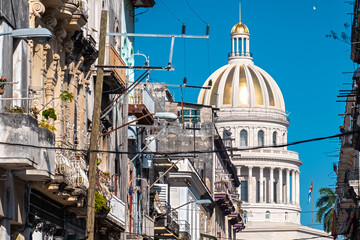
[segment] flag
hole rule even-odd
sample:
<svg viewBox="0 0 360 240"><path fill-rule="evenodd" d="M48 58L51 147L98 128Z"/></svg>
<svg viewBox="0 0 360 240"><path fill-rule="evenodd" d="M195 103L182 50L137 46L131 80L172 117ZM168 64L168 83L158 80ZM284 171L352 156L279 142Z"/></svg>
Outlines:
<svg viewBox="0 0 360 240"><path fill-rule="evenodd" d="M312 180L310 187L308 195L308 203L310 203L312 195L313 187L313 182Z"/></svg>

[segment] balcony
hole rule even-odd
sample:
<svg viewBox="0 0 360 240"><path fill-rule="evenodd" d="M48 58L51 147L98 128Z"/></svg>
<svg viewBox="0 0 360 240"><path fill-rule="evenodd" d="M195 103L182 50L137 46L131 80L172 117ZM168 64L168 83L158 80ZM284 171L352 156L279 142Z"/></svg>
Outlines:
<svg viewBox="0 0 360 240"><path fill-rule="evenodd" d="M54 150L45 149L37 147L54 147L54 134L47 129L39 128L37 120L30 116L25 114L7 113L0 113L0 141L15 145L0 144L0 168L11 170L15 170L15 174L21 179L29 181L46 181L54 178L55 167L54 158ZM31 145L36 147L28 147L22 145Z"/></svg>
<svg viewBox="0 0 360 240"><path fill-rule="evenodd" d="M178 216L178 212L176 211L171 211L171 207L168 203L164 203L162 207L163 207L164 211L168 213L158 218L156 218L154 226L154 233L155 239L179 239L179 231Z"/></svg>
<svg viewBox="0 0 360 240"><path fill-rule="evenodd" d="M125 203L117 197L116 196L112 194L112 197L110 201L110 212L107 214L106 219L110 221L116 225L121 227L124 228L125 228L125 218L126 220L125 213Z"/></svg>
<svg viewBox="0 0 360 240"><path fill-rule="evenodd" d="M154 219L149 216L145 214L143 216L143 222L142 235L149 236L147 237L152 238L154 235Z"/></svg>
<svg viewBox="0 0 360 240"><path fill-rule="evenodd" d="M139 118L146 115L150 113L154 113L155 111L155 102L154 98L151 94L147 89L145 85L141 84L134 89L134 94L130 97L129 102L129 116L134 115L138 118ZM147 117L143 118L138 121L138 124L148 125L152 125L154 123L154 119L152 115L148 115Z"/></svg>
<svg viewBox="0 0 360 240"><path fill-rule="evenodd" d="M235 209L232 201L230 197L230 193L231 193L225 182L217 182L219 183L215 183L215 194L214 192L215 201L216 203L223 212L225 215L229 215L231 213L235 211Z"/></svg>
<svg viewBox="0 0 360 240"><path fill-rule="evenodd" d="M126 70L124 69L104 69L104 91L111 91L112 94L119 94L123 92L126 86ZM111 44L109 49L110 55L110 65L115 66L124 66L126 65L119 54L116 50Z"/></svg>
<svg viewBox="0 0 360 240"><path fill-rule="evenodd" d="M185 220L179 220L179 235L180 239L185 240L191 240L190 228L190 224Z"/></svg>
<svg viewBox="0 0 360 240"><path fill-rule="evenodd" d="M242 231L245 228L242 218L239 213L232 213L228 215L228 217L229 221L232 226L232 227L235 231L236 232Z"/></svg>
<svg viewBox="0 0 360 240"><path fill-rule="evenodd" d="M202 196L202 199L208 199L212 200L211 194L210 191L199 174L194 167L192 162L188 159L187 158L177 163L178 171L179 172L169 172L168 181L169 185L172 187L190 187L200 196ZM212 206L213 205L208 205L207 207L211 208ZM174 159L173 162L175 161Z"/></svg>

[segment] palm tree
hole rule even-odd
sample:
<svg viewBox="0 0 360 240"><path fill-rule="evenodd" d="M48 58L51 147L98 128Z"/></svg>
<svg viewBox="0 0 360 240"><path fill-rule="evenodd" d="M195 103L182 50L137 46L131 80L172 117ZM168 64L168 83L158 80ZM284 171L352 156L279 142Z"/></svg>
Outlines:
<svg viewBox="0 0 360 240"><path fill-rule="evenodd" d="M316 222L321 223L322 221L323 225L324 231L329 232L331 231L332 227L332 223L334 207L336 198L336 194L335 193L332 189L328 188L320 188L319 190L320 198L317 200L316 205L318 207L318 211L316 215Z"/></svg>

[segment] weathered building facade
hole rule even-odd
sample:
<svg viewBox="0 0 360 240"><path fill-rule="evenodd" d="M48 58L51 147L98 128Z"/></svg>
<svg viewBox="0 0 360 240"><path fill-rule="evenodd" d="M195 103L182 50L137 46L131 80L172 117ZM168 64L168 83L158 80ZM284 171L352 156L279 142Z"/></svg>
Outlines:
<svg viewBox="0 0 360 240"><path fill-rule="evenodd" d="M360 69L357 69L353 74L351 90L347 91L343 93L346 98L346 102L344 116L344 124L340 127L340 131L344 134L341 138L341 144L339 162L337 168L337 182L336 193L338 197L335 204L332 233L334 236L339 235L343 235L352 239L360 239L360 220L359 201L360 178L359 171L359 152L360 148L359 129L359 98L360 94L359 90L360 76ZM351 31L351 60L355 63L360 63L359 53L360 28L359 24L360 12L360 2L357 0L354 3L354 16Z"/></svg>

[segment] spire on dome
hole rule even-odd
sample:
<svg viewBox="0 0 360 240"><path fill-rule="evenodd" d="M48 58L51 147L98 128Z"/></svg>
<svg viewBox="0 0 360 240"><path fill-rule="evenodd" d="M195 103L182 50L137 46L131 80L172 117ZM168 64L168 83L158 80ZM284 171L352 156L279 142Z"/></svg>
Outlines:
<svg viewBox="0 0 360 240"><path fill-rule="evenodd" d="M245 58L252 59L250 55L249 42L249 37L250 35L249 30L247 26L241 22L241 3L239 3L239 23L238 23L232 27L231 34L232 43L231 50L231 54L229 58L229 60L234 57L239 58Z"/></svg>
<svg viewBox="0 0 360 240"><path fill-rule="evenodd" d="M249 34L249 31L246 25L241 22L241 3L239 3L239 23L233 26L232 31L231 29L231 34Z"/></svg>
<svg viewBox="0 0 360 240"><path fill-rule="evenodd" d="M239 21L241 24L241 1L239 4Z"/></svg>

